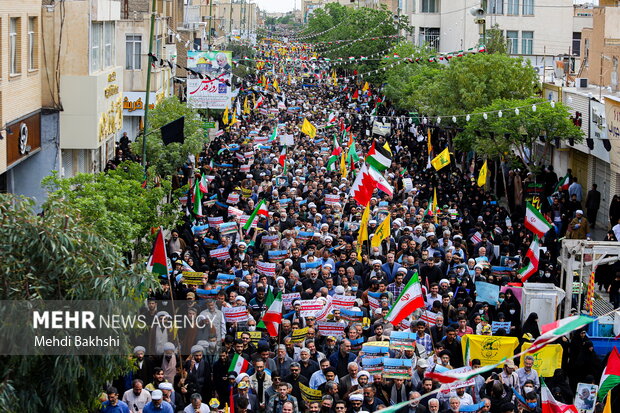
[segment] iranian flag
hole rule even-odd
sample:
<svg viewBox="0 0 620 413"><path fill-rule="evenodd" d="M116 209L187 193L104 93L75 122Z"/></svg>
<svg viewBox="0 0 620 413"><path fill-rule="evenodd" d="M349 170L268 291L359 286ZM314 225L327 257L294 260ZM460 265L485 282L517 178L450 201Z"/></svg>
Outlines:
<svg viewBox="0 0 620 413"><path fill-rule="evenodd" d="M171 273L172 269L167 256L165 242L162 229L160 227L154 242L152 252L147 263L147 270L152 273L167 277Z"/></svg>
<svg viewBox="0 0 620 413"><path fill-rule="evenodd" d="M262 96L260 96L258 100L255 103L253 109L257 109L258 108L264 104L264 97Z"/></svg>
<svg viewBox="0 0 620 413"><path fill-rule="evenodd" d="M262 199L257 205L255 209L252 213L243 227L244 230L249 230L255 220L257 215L262 215L266 217L268 217L268 209L265 203L265 199Z"/></svg>
<svg viewBox="0 0 620 413"><path fill-rule="evenodd" d="M377 188L391 196L393 195L393 188L381 174L372 168L370 168L364 163L357 176L352 186L350 193L357 202L361 205L366 206L371 198L375 188Z"/></svg>
<svg viewBox="0 0 620 413"><path fill-rule="evenodd" d="M448 370L443 372L439 372L431 371L425 373L425 378L430 378L439 382L443 384L451 383L459 381L466 381L480 374L482 374L492 370L502 365L506 361L502 359L499 363L467 371L463 371L455 372L452 370Z"/></svg>
<svg viewBox="0 0 620 413"><path fill-rule="evenodd" d="M236 352L232 359L230 364L229 371L235 371L238 375L247 371L249 367L249 363L246 359L239 355Z"/></svg>
<svg viewBox="0 0 620 413"><path fill-rule="evenodd" d="M579 413L575 405L569 405L556 401L551 392L548 388L545 382L541 378L541 391L542 413L559 413L570 412Z"/></svg>
<svg viewBox="0 0 620 413"><path fill-rule="evenodd" d="M206 194L208 191L208 182L205 175L203 174L199 183L199 187L200 191Z"/></svg>
<svg viewBox="0 0 620 413"><path fill-rule="evenodd" d="M277 124L273 131L270 137L269 138L269 142L271 142L275 140L277 138L278 134L278 129Z"/></svg>
<svg viewBox="0 0 620 413"><path fill-rule="evenodd" d="M388 182L382 174L372 168L367 169L375 182L376 189L377 188L390 196L393 196L393 188Z"/></svg>
<svg viewBox="0 0 620 413"><path fill-rule="evenodd" d="M535 274L538 269L539 263L540 249L539 240L537 236L535 236L531 243L529 248L525 256L530 260L528 265L519 270L519 274L521 275L521 282L526 282L531 276Z"/></svg>
<svg viewBox="0 0 620 413"><path fill-rule="evenodd" d="M268 309L275 300L275 298L273 294L273 288L268 288L265 301L266 308ZM264 322L261 317L261 319L257 324L257 328L266 329L266 326Z"/></svg>
<svg viewBox="0 0 620 413"><path fill-rule="evenodd" d="M278 162L282 167L284 167L286 158L286 155L287 151L286 146L283 146L283 147L280 154Z"/></svg>
<svg viewBox="0 0 620 413"><path fill-rule="evenodd" d="M617 347L614 347L612 352L609 357L608 362L601 377L598 395L598 399L601 400L605 397L610 390L620 383L620 354L618 351Z"/></svg>
<svg viewBox="0 0 620 413"><path fill-rule="evenodd" d="M528 202L527 207L525 221L525 227L531 231L539 237L542 237L553 227L536 208L532 204Z"/></svg>
<svg viewBox="0 0 620 413"><path fill-rule="evenodd" d="M265 324L267 330L270 336L274 337L278 335L279 327L282 321L282 294L280 291L269 308L265 313L262 318L262 320Z"/></svg>
<svg viewBox="0 0 620 413"><path fill-rule="evenodd" d="M560 320L557 320L551 323L543 325L541 329L541 335L533 342L531 347L526 351L529 353L533 353L541 349L546 345L556 340L556 339L573 331L581 328L595 321L595 318L591 318L586 316L571 316Z"/></svg>
<svg viewBox="0 0 620 413"><path fill-rule="evenodd" d="M567 174L558 182L554 190L554 192L564 191L568 190L570 183L570 179L568 174Z"/></svg>
<svg viewBox="0 0 620 413"><path fill-rule="evenodd" d="M203 216L203 207L202 203L203 193L200 188L200 184L201 183L197 182L194 186L194 191L193 204L194 206L193 211L196 216Z"/></svg>
<svg viewBox="0 0 620 413"><path fill-rule="evenodd" d="M399 325L401 321L413 313L416 309L425 307L424 299L422 295L421 287L417 273L415 273L405 287L401 293L388 314L385 319L395 326Z"/></svg>

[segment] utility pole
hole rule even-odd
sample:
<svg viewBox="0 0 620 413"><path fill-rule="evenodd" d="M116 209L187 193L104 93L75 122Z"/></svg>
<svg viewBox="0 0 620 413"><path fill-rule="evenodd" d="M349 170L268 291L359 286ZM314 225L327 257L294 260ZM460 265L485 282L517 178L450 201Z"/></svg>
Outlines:
<svg viewBox="0 0 620 413"><path fill-rule="evenodd" d="M208 41L209 51L211 51L211 43L212 22L213 18L212 9L213 1L215 0L209 0L209 15L208 34Z"/></svg>
<svg viewBox="0 0 620 413"><path fill-rule="evenodd" d="M230 7L229 26L229 34L228 32L229 39L229 43L232 39L232 28L233 10L233 0L231 0Z"/></svg>
<svg viewBox="0 0 620 413"><path fill-rule="evenodd" d="M155 25L156 4L156 0L152 0L151 8L150 25L149 44L147 64L146 93L145 99L144 116L143 141L142 150L142 164L146 173L147 164L146 161L146 142L148 131L148 116L150 101L150 87L152 63L151 58L153 50L153 41Z"/></svg>

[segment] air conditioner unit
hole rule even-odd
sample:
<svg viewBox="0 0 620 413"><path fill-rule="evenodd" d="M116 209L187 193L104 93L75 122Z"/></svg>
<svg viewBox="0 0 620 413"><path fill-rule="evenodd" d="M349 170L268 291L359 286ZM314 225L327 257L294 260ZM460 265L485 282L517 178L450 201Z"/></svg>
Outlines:
<svg viewBox="0 0 620 413"><path fill-rule="evenodd" d="M575 87L580 88L587 88L588 86L588 78L576 78L575 83Z"/></svg>
<svg viewBox="0 0 620 413"><path fill-rule="evenodd" d="M534 66L533 68L535 72L539 75L542 75L544 72L544 66Z"/></svg>

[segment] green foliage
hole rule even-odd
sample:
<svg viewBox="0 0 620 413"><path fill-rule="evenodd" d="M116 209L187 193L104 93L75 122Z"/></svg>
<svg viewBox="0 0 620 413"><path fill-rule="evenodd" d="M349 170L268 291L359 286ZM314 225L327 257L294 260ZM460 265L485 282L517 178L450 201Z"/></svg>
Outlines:
<svg viewBox="0 0 620 413"><path fill-rule="evenodd" d="M503 31L500 29L498 24L495 24L494 26L486 31L486 42L485 46L487 53L509 54L507 52L508 48L506 40L503 35Z"/></svg>
<svg viewBox="0 0 620 413"><path fill-rule="evenodd" d="M450 64L444 67L438 76L433 77L433 81L427 84L421 92L418 107L422 113L433 115L456 115L470 113L477 109L487 105L497 99L523 99L531 97L538 82L538 78L529 61L500 54L477 53L451 59Z"/></svg>
<svg viewBox="0 0 620 413"><path fill-rule="evenodd" d="M384 7L379 9L345 7L337 3L328 3L325 7L314 11L307 24L306 34L321 33L333 27L338 26L323 34L311 38L305 41L312 42L334 42L340 40L350 40L362 38L366 40L344 43L336 43L329 45L322 43L316 47L319 55L330 59L366 56L385 51L392 45L398 42L398 38L380 38L373 40L371 38L395 35L400 32L410 30L407 17L403 16L395 20L391 12ZM362 64L341 66L349 70L357 70L362 73L378 69L380 61L368 61ZM368 77L371 82L381 81L381 77L375 75L375 79Z"/></svg>
<svg viewBox="0 0 620 413"><path fill-rule="evenodd" d="M189 107L185 104L180 102L175 95L164 100L153 109L149 111L149 129L146 141L147 145L146 158L150 170L164 178L171 176L181 164L186 161L188 155L198 153L207 141L201 128L202 121L196 109ZM182 144L176 143L164 145L161 138L160 128L166 124L177 119L185 115L184 132L186 141ZM142 147L143 137L141 134L131 146L132 152L142 154Z"/></svg>
<svg viewBox="0 0 620 413"><path fill-rule="evenodd" d="M150 232L150 228L159 226L170 227L177 223L179 216L178 208L175 203L161 203L170 191L170 182L163 180L160 185L154 186L152 182L142 189L144 174L142 167L134 162L124 162L115 170L97 174L79 174L74 177L62 179L55 174L44 179L42 183L49 193L48 201L44 205L44 210L49 210L57 202L63 199L66 208L71 209L71 216L83 217L86 225L109 242L119 251L129 251L133 245L138 253L147 253L150 247L150 240L143 240Z"/></svg>
<svg viewBox="0 0 620 413"><path fill-rule="evenodd" d="M385 95L398 107L403 109L412 110L418 107L417 102L423 98L422 94L426 93L425 87L433 82L434 78L440 74L442 66L428 61L431 52L426 49L414 46L410 43L403 42L396 47L395 52L402 57L410 57L415 60L419 58L419 62L397 64L391 67L394 62L389 59L381 63L382 67L386 68L384 75L384 80L386 84L384 88Z"/></svg>
<svg viewBox="0 0 620 413"><path fill-rule="evenodd" d="M0 273L0 292L3 300L121 300L133 302L136 307L145 298L149 288L155 288L157 284L152 275L124 267L116 247L103 238L92 226L76 215L74 206L65 201L49 199L43 216L36 216L33 201L10 194L0 194L0 213L4 222L0 229L0 249L3 253L3 264ZM0 356L0 412L46 412L55 413L95 411L97 402L96 396L107 382L125 373L129 367L127 357L102 355L96 357L70 356ZM131 350L126 339L121 336L128 355ZM4 335L18 334L11 331L2 331Z"/></svg>
<svg viewBox="0 0 620 413"><path fill-rule="evenodd" d="M489 157L497 157L506 155L510 158L528 159L527 153L531 154L536 141L543 143L544 147L539 159L532 159L530 155L530 160L526 165L530 171L536 172L540 165L540 160L544 159L546 154L551 148L553 143L557 138L561 142L570 139L580 142L583 138L583 132L570 121L567 107L559 103L552 107L546 100L535 98L521 100L512 100L500 99L496 100L490 105L480 108L476 112L466 124L464 132L458 135L454 141L458 148L467 150L471 149ZM519 108L519 115L515 112L514 108ZM487 113L487 119L484 119L483 113ZM497 115L501 109L502 117ZM532 109L536 104L536 112Z"/></svg>

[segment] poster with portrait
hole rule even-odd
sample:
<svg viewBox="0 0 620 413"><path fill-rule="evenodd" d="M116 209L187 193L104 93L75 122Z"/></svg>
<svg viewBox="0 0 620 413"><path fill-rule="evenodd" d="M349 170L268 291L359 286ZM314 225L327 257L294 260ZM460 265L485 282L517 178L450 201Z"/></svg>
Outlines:
<svg viewBox="0 0 620 413"><path fill-rule="evenodd" d="M577 388L574 405L580 413L591 413L594 411L594 407L596 403L596 398L598 391L598 385L583 383L578 383Z"/></svg>
<svg viewBox="0 0 620 413"><path fill-rule="evenodd" d="M187 67L196 73L187 72L187 101L188 105L197 108L224 109L227 107L231 108L231 103L234 96L231 85L232 69L232 52L228 51L188 51L187 60Z"/></svg>

